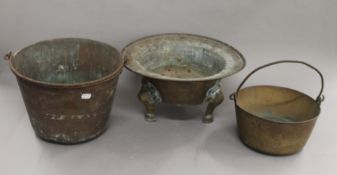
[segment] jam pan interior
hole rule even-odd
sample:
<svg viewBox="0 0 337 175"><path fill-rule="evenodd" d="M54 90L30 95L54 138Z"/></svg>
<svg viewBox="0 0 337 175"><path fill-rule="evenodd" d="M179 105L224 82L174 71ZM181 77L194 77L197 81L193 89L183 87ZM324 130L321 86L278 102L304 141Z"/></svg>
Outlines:
<svg viewBox="0 0 337 175"><path fill-rule="evenodd" d="M304 122L313 119L317 117L320 111L319 105L310 97L304 94L294 90L286 88L274 86L252 86L240 90L238 96L236 100L238 106L247 112L253 115L270 121L284 123L291 123Z"/></svg>

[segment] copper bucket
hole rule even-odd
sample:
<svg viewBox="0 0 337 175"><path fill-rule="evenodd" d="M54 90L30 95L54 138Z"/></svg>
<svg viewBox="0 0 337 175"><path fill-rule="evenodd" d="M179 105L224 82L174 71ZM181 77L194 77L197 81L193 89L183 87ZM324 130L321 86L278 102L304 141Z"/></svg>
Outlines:
<svg viewBox="0 0 337 175"><path fill-rule="evenodd" d="M289 60L284 60L270 63L257 68L250 73L242 82L234 93L230 97L235 103L236 114L239 136L242 142L249 147L257 151L268 154L279 155L286 155L293 154L300 151L304 146L310 135L320 112L320 105L324 98L322 94L324 85L323 77L320 71L314 67L304 62ZM298 63L303 64L311 68L317 72L321 79L321 88L316 100L307 95L289 88L274 86L253 86L240 89L250 76L260 69L280 63Z"/></svg>
<svg viewBox="0 0 337 175"><path fill-rule="evenodd" d="M65 144L71 144L83 142L97 137L105 130L110 114L119 75L122 70L124 62L116 49L106 44L92 40L73 38L65 38L44 41L31 45L13 54L8 54L6 58L9 60L10 67L12 71L16 76L29 117L33 128L37 136L45 140Z"/></svg>

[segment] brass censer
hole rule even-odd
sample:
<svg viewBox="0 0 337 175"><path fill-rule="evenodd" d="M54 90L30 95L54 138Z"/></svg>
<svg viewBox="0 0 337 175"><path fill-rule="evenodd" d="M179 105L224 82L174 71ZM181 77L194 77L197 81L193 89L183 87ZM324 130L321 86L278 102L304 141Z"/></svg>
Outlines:
<svg viewBox="0 0 337 175"><path fill-rule="evenodd" d="M197 35L173 33L171 34L162 34L146 37L135 41L126 46L122 52L122 58L126 60L125 66L131 71L137 73L143 77L141 90L138 95L140 101L145 105L146 111L145 118L149 121L155 121L155 105L158 103L165 103L181 105L196 105L204 103L208 103L206 111L202 119L205 124L213 121L213 111L223 101L224 97L220 87L220 80L241 70L245 65L245 61L242 55L236 49L229 45L220 41L210 38Z"/></svg>

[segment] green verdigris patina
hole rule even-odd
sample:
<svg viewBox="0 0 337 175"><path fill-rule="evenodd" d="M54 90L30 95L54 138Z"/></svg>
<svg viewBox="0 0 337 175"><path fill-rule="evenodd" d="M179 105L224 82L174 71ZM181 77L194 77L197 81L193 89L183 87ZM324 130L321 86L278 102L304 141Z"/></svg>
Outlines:
<svg viewBox="0 0 337 175"><path fill-rule="evenodd" d="M160 94L161 102L182 105L196 105L204 102L208 104L206 112L203 118L203 122L213 122L213 113L214 108L221 103L223 99L223 95L220 88L220 80L225 77L233 74L241 70L245 65L245 61L242 55L235 49L231 46L220 41L210 38L202 36L189 34L171 34L163 34L146 37L135 41L130 44L123 49L122 56L126 61L126 67L132 71L143 76L143 86L138 96L141 101L145 104L146 110L146 120L153 121L156 119L154 114L156 101L151 99L154 99L153 94ZM154 87L156 93L152 92L148 87L149 82Z"/></svg>
<svg viewBox="0 0 337 175"><path fill-rule="evenodd" d="M106 127L109 117L119 75L123 67L124 62L116 49L106 44L96 41L84 39L70 38L63 38L44 41L31 45L17 52L13 55L9 54L8 57L11 69L16 76L29 116L32 126L37 136L45 140L65 144L72 144L87 141L100 135Z"/></svg>

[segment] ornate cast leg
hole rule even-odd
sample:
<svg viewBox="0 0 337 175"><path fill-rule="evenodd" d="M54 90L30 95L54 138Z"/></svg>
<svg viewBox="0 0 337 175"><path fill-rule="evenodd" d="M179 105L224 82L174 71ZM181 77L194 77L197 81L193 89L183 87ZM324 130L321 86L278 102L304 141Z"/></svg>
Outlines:
<svg viewBox="0 0 337 175"><path fill-rule="evenodd" d="M223 102L224 98L224 96L221 90L221 88L220 81L217 81L214 86L207 91L206 96L204 101L209 104L207 106L206 112L202 119L203 123L209 123L213 122L213 112L216 107Z"/></svg>
<svg viewBox="0 0 337 175"><path fill-rule="evenodd" d="M142 86L140 92L138 93L138 97L141 102L145 105L146 110L145 119L150 122L152 122L156 121L155 112L155 105L156 103L160 103L162 100L160 95L154 85L145 79L143 79L142 82Z"/></svg>

